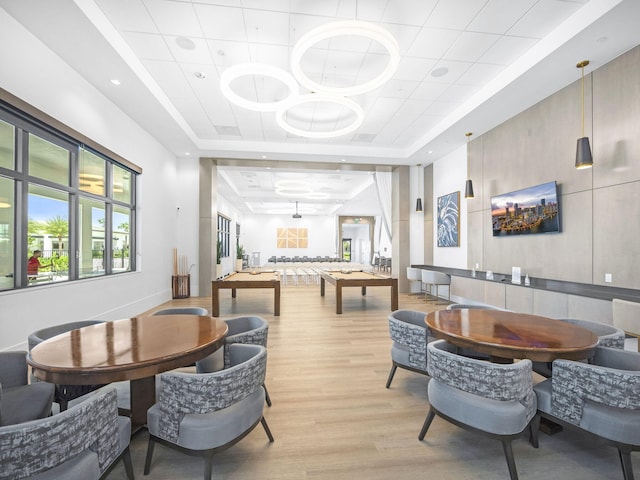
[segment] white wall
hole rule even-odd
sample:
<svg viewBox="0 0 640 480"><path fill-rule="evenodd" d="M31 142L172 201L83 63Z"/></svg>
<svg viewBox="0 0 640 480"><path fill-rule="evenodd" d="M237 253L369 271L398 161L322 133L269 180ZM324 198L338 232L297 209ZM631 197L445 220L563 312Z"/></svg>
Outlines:
<svg viewBox="0 0 640 480"><path fill-rule="evenodd" d="M434 265L456 268L467 268L467 206L464 197L464 189L466 178L467 147L465 145L434 163L433 168L433 181L434 197L427 208L432 208L434 221ZM437 197L460 191L460 216L459 221L460 227L460 247L437 247Z"/></svg>
<svg viewBox="0 0 640 480"><path fill-rule="evenodd" d="M175 245L179 256L186 256L190 276L190 290L191 296L199 296L199 290L198 280L199 276L198 245L198 212L199 204L198 197L199 175L199 161L196 157L187 159L178 159L177 164L177 176L171 190L176 200L175 204L170 211L176 218L175 237Z"/></svg>
<svg viewBox="0 0 640 480"><path fill-rule="evenodd" d="M12 47L0 49L1 87L143 168L138 185L138 248L136 253L140 271L120 275L0 293L0 349L25 348L28 334L45 326L79 320L95 318L108 320L133 316L171 298L172 249L179 245L190 258L195 259L197 254L191 243L178 238L179 225L188 228L194 223L190 220L181 223L177 220L176 207L179 203L176 193L177 166L175 157L63 62L0 8L0 43Z"/></svg>
<svg viewBox="0 0 640 480"><path fill-rule="evenodd" d="M422 167L411 167L409 175L410 183L410 213L409 220L410 236L409 243L410 251L409 264L416 265L424 264L424 236L423 232L424 224L424 213L415 211L416 198L422 198L423 205L423 209L430 208L432 203L430 199L424 199L424 187L422 180L424 173Z"/></svg>

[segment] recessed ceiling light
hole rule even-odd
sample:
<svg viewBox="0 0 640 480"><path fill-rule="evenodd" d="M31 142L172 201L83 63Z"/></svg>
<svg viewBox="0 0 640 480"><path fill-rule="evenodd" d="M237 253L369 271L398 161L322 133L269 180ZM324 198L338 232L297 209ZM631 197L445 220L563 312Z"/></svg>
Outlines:
<svg viewBox="0 0 640 480"><path fill-rule="evenodd" d="M447 74L449 71L447 67L441 67L432 71L430 74L433 77L441 77Z"/></svg>
<svg viewBox="0 0 640 480"><path fill-rule="evenodd" d="M261 157L262 159L266 159L268 157L266 155L262 155Z"/></svg>
<svg viewBox="0 0 640 480"><path fill-rule="evenodd" d="M206 79L207 76L205 72L201 72L199 71L194 73L194 76L199 79Z"/></svg>
<svg viewBox="0 0 640 480"><path fill-rule="evenodd" d="M181 48L187 50L194 50L196 49L196 45L194 41L188 38L184 37L178 37L175 39L175 43Z"/></svg>
<svg viewBox="0 0 640 480"><path fill-rule="evenodd" d="M121 85L121 82L117 79L112 79L110 80L112 84L117 86Z"/></svg>
<svg viewBox="0 0 640 480"><path fill-rule="evenodd" d="M185 155L188 156L190 155L190 152L185 152Z"/></svg>
<svg viewBox="0 0 640 480"><path fill-rule="evenodd" d="M343 158L342 157L341 162L345 162L347 161Z"/></svg>
<svg viewBox="0 0 640 480"><path fill-rule="evenodd" d="M426 153L431 154L434 152L431 150L430 150Z"/></svg>

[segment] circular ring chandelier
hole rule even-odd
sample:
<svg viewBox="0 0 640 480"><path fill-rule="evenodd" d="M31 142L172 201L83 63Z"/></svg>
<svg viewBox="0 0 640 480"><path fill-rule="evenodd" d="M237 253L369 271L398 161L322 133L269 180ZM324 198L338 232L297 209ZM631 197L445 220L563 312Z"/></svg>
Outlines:
<svg viewBox="0 0 640 480"><path fill-rule="evenodd" d="M284 104L298 95L299 87L292 75L285 71L272 65L256 63L246 63L232 66L226 69L220 76L220 87L221 91L226 98L237 105L250 110L261 112L272 112L278 110ZM249 75L262 76L272 78L281 82L288 88L289 92L288 96L282 100L274 102L255 102L239 95L231 88L231 83L238 78Z"/></svg>
<svg viewBox="0 0 640 480"><path fill-rule="evenodd" d="M343 97L337 97L319 94L307 94L296 97L289 101L276 112L276 121L279 126L289 133L300 136L310 138L331 138L347 134L356 130L363 123L364 117L364 113L360 105L353 101ZM318 131L298 129L289 124L285 119L286 112L294 107L310 103L326 103L333 104L348 108L355 114L356 118L351 124L339 129L326 131Z"/></svg>
<svg viewBox="0 0 640 480"><path fill-rule="evenodd" d="M357 95L365 93L378 88L390 79L398 68L400 57L398 44L394 37L386 30L376 25L367 22L357 21L340 21L324 24L304 34L293 48L291 60L291 68L293 75L299 83L313 92L344 96ZM379 75L368 81L360 84L346 87L332 87L312 81L303 71L301 65L301 59L306 52L316 44L324 40L339 36L362 36L378 42L386 49L390 57L387 66Z"/></svg>

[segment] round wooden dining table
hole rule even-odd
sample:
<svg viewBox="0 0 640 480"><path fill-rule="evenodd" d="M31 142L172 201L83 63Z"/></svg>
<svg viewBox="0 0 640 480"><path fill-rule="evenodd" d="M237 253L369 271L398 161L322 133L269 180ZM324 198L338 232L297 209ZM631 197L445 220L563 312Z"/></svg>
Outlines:
<svg viewBox="0 0 640 480"><path fill-rule="evenodd" d="M130 414L134 430L146 422L146 412L155 402L155 375L175 368L186 366L212 353L223 345L228 328L226 323L222 320L207 316L187 315L162 315L158 316L142 316L97 324L70 331L44 341L32 349L27 358L37 378L51 383L69 385L94 385L126 380L130 381L131 400Z"/></svg>
<svg viewBox="0 0 640 480"><path fill-rule="evenodd" d="M598 337L589 330L563 321L535 315L507 311L483 309L455 309L432 312L426 315L426 324L435 337L444 339L457 346L488 354L493 361L504 363L517 359L528 359L541 362L551 362L556 359L582 360L591 357L598 343Z"/></svg>

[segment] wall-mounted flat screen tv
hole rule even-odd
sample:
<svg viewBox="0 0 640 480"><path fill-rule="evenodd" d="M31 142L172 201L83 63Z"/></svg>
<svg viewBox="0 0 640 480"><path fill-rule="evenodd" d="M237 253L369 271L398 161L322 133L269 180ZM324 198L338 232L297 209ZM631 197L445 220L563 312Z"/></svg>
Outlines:
<svg viewBox="0 0 640 480"><path fill-rule="evenodd" d="M560 226L558 199L556 181L550 182L491 197L491 204L493 236L503 236L542 233L560 232Z"/></svg>

